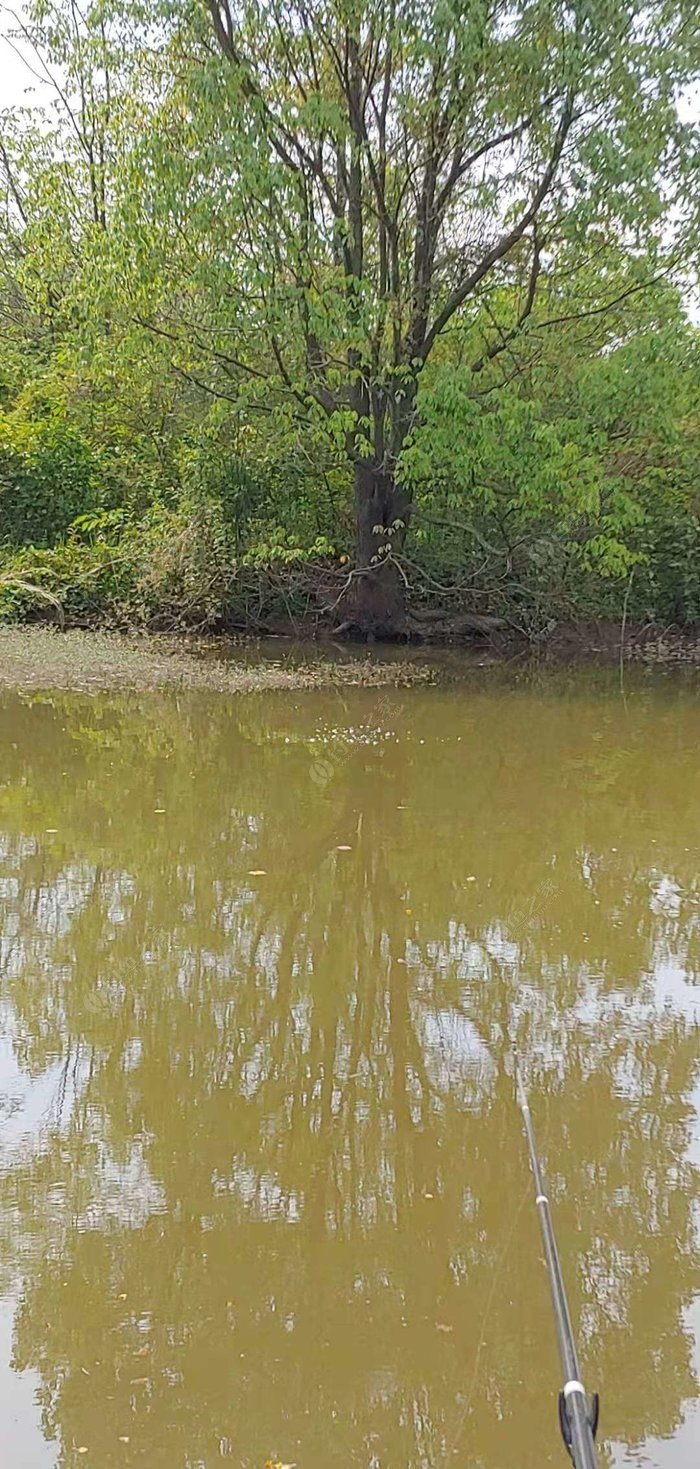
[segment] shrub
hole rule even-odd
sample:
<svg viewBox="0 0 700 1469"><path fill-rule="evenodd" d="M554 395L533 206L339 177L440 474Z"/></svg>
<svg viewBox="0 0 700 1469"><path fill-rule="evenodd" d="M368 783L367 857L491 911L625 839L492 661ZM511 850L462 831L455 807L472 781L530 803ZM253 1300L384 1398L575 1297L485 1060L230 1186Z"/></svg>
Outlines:
<svg viewBox="0 0 700 1469"><path fill-rule="evenodd" d="M0 409L0 541L17 545L51 546L60 539L77 516L98 504L100 499L99 459L80 433L68 424L59 420L28 421L15 413L5 414Z"/></svg>
<svg viewBox="0 0 700 1469"><path fill-rule="evenodd" d="M24 547L7 554L0 575L0 617L9 620L40 615L48 608L70 622L103 622L164 627L209 626L221 618L235 573L226 529L215 505L192 505L185 502L172 509L157 501L143 518L134 521L123 510L86 513L76 519L64 541L51 548Z"/></svg>

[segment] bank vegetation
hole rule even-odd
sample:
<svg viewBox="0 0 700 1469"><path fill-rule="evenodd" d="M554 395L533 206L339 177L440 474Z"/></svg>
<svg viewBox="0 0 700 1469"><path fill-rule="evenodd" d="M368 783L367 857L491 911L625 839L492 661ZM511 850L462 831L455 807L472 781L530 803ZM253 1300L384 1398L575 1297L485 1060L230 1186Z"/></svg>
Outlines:
<svg viewBox="0 0 700 1469"><path fill-rule="evenodd" d="M33 88L23 105L0 114L0 617L126 628L223 630L289 627L378 637L444 636L502 629L542 641L561 625L596 620L691 627L700 617L700 336L692 312L699 232L698 133L692 96L699 62L693 0L428 0L160 0L146 8L136 0L33 0L12 22L10 40Z"/></svg>

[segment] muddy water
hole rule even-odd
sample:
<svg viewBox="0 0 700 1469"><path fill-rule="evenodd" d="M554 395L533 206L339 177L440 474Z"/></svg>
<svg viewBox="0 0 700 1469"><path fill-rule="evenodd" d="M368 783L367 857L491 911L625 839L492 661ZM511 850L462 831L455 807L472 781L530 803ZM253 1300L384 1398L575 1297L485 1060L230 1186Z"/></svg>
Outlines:
<svg viewBox="0 0 700 1469"><path fill-rule="evenodd" d="M638 679L621 698L614 679L593 672L528 679L479 672L458 688L257 694L1 694L0 899L3 914L0 1071L0 1462L21 1469L58 1465L263 1466L269 1458L304 1469L398 1469L457 1464L482 1469L566 1464L556 1425L557 1358L521 1128L512 1093L512 1049L517 1044L530 1085L587 1381L602 1391L601 1458L606 1465L690 1469L699 1459L698 1362L699 959L700 696L689 686Z"/></svg>

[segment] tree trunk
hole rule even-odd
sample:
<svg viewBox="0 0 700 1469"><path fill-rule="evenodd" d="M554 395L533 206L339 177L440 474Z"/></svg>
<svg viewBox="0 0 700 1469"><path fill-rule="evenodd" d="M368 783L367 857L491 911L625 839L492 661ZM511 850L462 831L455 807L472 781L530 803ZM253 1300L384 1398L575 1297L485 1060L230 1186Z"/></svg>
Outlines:
<svg viewBox="0 0 700 1469"><path fill-rule="evenodd" d="M346 624L368 637L393 638L407 636L407 609L406 586L396 558L403 544L411 504L391 473L368 461L358 461L355 468L356 539L357 548L356 567L345 605Z"/></svg>

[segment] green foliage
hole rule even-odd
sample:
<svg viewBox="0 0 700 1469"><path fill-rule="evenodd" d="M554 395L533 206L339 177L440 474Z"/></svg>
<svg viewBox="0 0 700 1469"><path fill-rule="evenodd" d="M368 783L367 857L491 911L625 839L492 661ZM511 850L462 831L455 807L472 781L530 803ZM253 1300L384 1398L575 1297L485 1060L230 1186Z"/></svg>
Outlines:
<svg viewBox="0 0 700 1469"><path fill-rule="evenodd" d="M251 621L253 606L258 616L291 611L289 587L275 579L282 573L310 568L334 558L333 546L321 535L306 547L281 527L258 525L239 564L236 556L235 540L220 502L182 497L173 507L155 500L146 513L135 518L122 509L84 513L75 520L64 540L50 548L26 547L10 550L0 557L0 620L9 621L40 616L71 623L146 627L156 630L223 628Z"/></svg>
<svg viewBox="0 0 700 1469"><path fill-rule="evenodd" d="M326 537L318 536L309 547L300 546L295 538L281 526L268 528L259 527L259 539L255 539L243 558L243 565L259 568L277 566L287 567L306 562L312 562L335 556L334 548Z"/></svg>
<svg viewBox="0 0 700 1469"><path fill-rule="evenodd" d="M93 448L70 423L50 419L33 421L18 413L5 414L0 409L0 540L20 544L50 545L63 534L78 514L99 502L101 487L97 454Z"/></svg>
<svg viewBox="0 0 700 1469"><path fill-rule="evenodd" d="M536 632L561 617L620 616L625 597L632 617L688 622L698 619L698 514L700 507L700 404L697 331L677 319L661 329L648 319L630 339L608 351L580 352L578 335L542 338L533 357L500 391L476 396L473 372L446 360L425 380L420 400L421 420L402 456L403 471L413 490L416 575L428 594L437 584L455 598L469 596ZM666 295L663 303L671 317L674 300Z"/></svg>
<svg viewBox="0 0 700 1469"><path fill-rule="evenodd" d="M65 540L51 549L26 548L6 558L0 608L5 619L42 610L49 598L69 621L88 622L93 620L154 626L206 626L220 618L229 586L235 574L224 522L213 506L193 505L184 500L173 510L156 501L144 517L133 521L120 510L79 516Z"/></svg>

